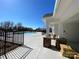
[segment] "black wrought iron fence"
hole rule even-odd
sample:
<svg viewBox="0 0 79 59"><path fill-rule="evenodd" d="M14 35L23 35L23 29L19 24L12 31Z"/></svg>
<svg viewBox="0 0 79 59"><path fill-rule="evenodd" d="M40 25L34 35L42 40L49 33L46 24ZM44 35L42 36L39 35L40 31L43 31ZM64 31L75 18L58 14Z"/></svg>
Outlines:
<svg viewBox="0 0 79 59"><path fill-rule="evenodd" d="M24 27L21 27L21 25L17 27L15 26L13 27L12 23L10 27L10 23L8 22L7 22L3 24L1 22L0 31L0 56L4 55L4 58L7 59L8 59L6 55L6 53L20 46L24 45L24 29L23 31ZM12 26L12 27L11 28L11 26ZM1 59L1 56L0 58Z"/></svg>

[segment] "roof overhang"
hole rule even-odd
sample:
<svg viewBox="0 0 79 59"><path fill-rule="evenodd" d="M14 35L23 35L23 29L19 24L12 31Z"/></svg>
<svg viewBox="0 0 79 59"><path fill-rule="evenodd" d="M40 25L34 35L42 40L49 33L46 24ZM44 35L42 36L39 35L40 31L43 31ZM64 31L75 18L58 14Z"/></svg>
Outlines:
<svg viewBox="0 0 79 59"><path fill-rule="evenodd" d="M75 20L76 17L76 19L79 19L79 17L77 17L77 16L79 12L79 5L78 7L79 3L79 0L56 0L53 14L54 15L43 17L46 22L51 23L62 23L68 21L72 22L71 21ZM77 20L75 21L79 21L79 20ZM74 19L73 18L74 16ZM72 19L73 19L73 20L72 20Z"/></svg>

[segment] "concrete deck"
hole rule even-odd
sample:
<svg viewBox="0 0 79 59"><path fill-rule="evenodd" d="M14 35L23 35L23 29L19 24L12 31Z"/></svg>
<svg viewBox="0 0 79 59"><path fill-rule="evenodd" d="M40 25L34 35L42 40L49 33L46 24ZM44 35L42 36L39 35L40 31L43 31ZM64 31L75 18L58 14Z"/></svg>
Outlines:
<svg viewBox="0 0 79 59"><path fill-rule="evenodd" d="M45 36L41 35L41 33L37 33L33 34L25 34L25 37L24 44L28 46L29 47L33 48L33 50L29 53L28 57L27 55L25 59L69 59L62 56L61 55L58 51L56 51L55 47L52 48L54 49L50 49L43 47L43 37ZM55 45L55 41L53 40L52 39L52 43L53 47Z"/></svg>

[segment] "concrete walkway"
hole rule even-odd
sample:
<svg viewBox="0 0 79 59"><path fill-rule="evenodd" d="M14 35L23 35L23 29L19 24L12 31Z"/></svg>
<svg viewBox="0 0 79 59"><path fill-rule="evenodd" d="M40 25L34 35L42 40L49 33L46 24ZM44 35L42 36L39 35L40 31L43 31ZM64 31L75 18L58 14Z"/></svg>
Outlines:
<svg viewBox="0 0 79 59"><path fill-rule="evenodd" d="M57 50L53 47L55 49L50 49L43 47L43 37L45 37L40 34L42 33L37 33L33 34L25 34L25 37L24 44L28 46L29 47L33 48L33 50L29 53L28 57L27 55L25 59L68 59L62 56L61 55L58 51L55 51ZM53 45L55 45L55 41L53 39L52 44Z"/></svg>

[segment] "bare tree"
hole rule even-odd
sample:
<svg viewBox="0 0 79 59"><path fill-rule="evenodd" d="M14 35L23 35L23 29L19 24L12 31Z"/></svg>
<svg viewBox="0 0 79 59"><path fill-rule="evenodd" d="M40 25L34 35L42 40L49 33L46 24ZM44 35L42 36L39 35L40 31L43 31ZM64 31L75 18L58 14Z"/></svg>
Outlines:
<svg viewBox="0 0 79 59"><path fill-rule="evenodd" d="M13 28L13 22L7 21L3 23L2 21L0 24L1 27L6 29L11 28Z"/></svg>
<svg viewBox="0 0 79 59"><path fill-rule="evenodd" d="M18 29L24 28L23 27L21 23L20 23L19 23L14 26Z"/></svg>

